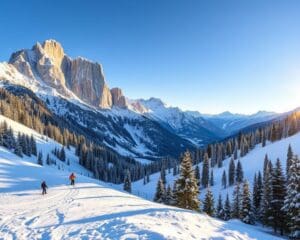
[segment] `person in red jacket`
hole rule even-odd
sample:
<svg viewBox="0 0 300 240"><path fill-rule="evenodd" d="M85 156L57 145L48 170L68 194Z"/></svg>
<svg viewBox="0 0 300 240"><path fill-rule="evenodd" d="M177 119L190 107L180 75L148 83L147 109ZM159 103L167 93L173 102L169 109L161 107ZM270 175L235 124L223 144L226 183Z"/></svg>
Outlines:
<svg viewBox="0 0 300 240"><path fill-rule="evenodd" d="M71 185L75 185L75 179L76 177L74 173L70 173L72 174L69 176L70 182L71 180Z"/></svg>

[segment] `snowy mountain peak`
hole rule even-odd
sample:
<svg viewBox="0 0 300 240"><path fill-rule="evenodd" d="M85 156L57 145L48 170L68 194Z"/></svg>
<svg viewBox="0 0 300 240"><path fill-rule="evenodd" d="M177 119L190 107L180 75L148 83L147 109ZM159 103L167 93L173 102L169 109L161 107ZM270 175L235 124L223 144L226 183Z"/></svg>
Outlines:
<svg viewBox="0 0 300 240"><path fill-rule="evenodd" d="M167 107L167 104L163 102L160 98L159 98L152 97L146 100L142 99L139 100L143 105L152 110L159 108L163 108Z"/></svg>

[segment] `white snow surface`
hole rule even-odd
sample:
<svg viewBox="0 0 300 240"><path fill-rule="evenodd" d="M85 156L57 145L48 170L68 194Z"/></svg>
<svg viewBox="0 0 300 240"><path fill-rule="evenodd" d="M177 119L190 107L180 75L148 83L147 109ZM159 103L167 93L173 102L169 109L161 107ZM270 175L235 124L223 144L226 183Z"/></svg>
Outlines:
<svg viewBox="0 0 300 240"><path fill-rule="evenodd" d="M84 170L79 166L72 149L67 152L67 157L72 159L70 169L66 167L64 171L59 170L55 167L37 165L34 157L28 157L20 158L1 146L0 149L0 239L8 240L13 239L124 239L151 239L155 240L166 239L180 239L184 240L195 239L237 239L241 240L252 239L280 239L266 233L261 229L235 221L224 222L198 213L154 203L126 193L112 189L110 185L78 174ZM38 150L45 152L51 146L59 144L51 140L44 141L38 133L13 121L1 116L1 120L5 119L14 130L34 135L38 143ZM68 177L71 171L77 171L76 186L72 187L68 185ZM42 180L46 181L49 187L47 195L42 196L39 187Z"/></svg>

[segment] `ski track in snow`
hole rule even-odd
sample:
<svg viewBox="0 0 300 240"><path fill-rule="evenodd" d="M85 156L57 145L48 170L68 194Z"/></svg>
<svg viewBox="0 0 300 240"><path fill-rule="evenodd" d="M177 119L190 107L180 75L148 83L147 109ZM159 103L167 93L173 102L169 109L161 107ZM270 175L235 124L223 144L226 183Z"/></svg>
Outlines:
<svg viewBox="0 0 300 240"><path fill-rule="evenodd" d="M225 222L191 211L163 205L151 202L130 194L112 189L112 187L119 187L112 184L108 184L80 175L84 170L78 163L78 159L74 154L74 149L66 152L72 165L65 167L65 171L59 170L54 166L40 166L36 164L36 158L32 157L20 158L1 146L0 149L0 239L9 240L33 240L38 239L49 240L86 239L131 240L161 240L165 239L176 240L202 240L206 239L217 240L231 240L235 239L240 240L260 239L265 240L276 240L281 238L265 233L264 229L247 225L236 220ZM43 141L38 133L8 119L2 117L0 120L7 120L9 126L13 126L14 130L34 135L38 142L38 151L44 151L52 147L61 145L52 140ZM77 172L76 187L66 185L71 170ZM42 180L46 181L49 187L47 195L41 195L40 184Z"/></svg>

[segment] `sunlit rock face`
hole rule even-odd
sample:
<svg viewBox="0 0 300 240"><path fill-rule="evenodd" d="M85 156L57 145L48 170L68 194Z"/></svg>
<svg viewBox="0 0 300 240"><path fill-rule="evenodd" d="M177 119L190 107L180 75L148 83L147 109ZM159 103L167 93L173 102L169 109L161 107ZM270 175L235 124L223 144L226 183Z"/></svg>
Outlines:
<svg viewBox="0 0 300 240"><path fill-rule="evenodd" d="M109 88L106 84L102 66L98 63L90 61L81 57L72 59L65 54L61 44L54 40L46 40L43 44L37 43L30 50L26 49L13 53L9 61L18 71L30 78L34 78L52 87L55 87L59 93L67 96L71 93L66 89L70 90L82 100L94 106L102 108L109 108L113 106L112 94ZM125 98L116 94L115 102L119 106L125 106Z"/></svg>
<svg viewBox="0 0 300 240"><path fill-rule="evenodd" d="M112 101L113 105L121 108L126 108L128 106L127 103L125 96L123 94L121 89L119 88L113 88L112 90L111 88Z"/></svg>

